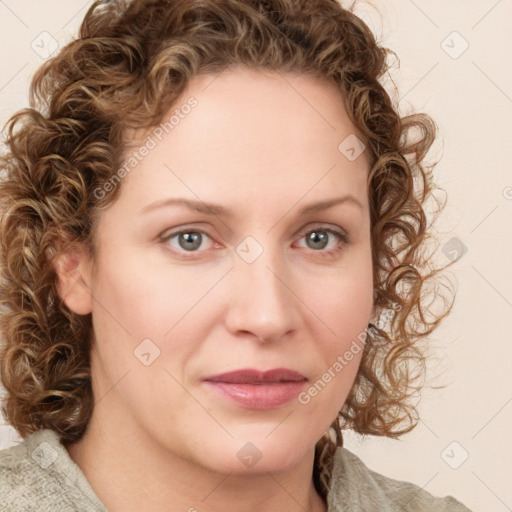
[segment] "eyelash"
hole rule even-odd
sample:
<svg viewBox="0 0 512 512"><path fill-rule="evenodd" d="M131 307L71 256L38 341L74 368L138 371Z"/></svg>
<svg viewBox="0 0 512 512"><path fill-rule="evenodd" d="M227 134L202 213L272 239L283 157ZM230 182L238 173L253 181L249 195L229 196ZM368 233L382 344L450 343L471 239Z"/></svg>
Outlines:
<svg viewBox="0 0 512 512"><path fill-rule="evenodd" d="M343 250L345 246L350 244L350 236L344 231L339 231L321 224L309 227L306 231L302 231L299 239L301 239L315 231L320 231L328 233L335 236L340 240L334 249L327 250L323 249L316 250L311 249L312 252L319 253L320 257L332 258L338 255ZM159 237L160 241L166 246L169 246L168 242L172 239L182 234L189 233L195 233L205 235L215 243L212 237L209 236L208 233L198 229L188 228ZM188 253L192 255L201 251L196 250L192 251L178 250L174 249L169 249L174 253L186 254ZM184 257L192 260L188 255Z"/></svg>

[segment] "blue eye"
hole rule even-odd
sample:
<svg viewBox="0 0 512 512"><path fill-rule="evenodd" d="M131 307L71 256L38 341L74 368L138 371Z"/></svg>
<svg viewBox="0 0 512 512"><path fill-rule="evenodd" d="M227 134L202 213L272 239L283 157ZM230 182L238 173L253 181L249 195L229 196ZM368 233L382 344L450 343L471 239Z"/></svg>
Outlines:
<svg viewBox="0 0 512 512"><path fill-rule="evenodd" d="M182 249L188 252L196 252L201 247L203 240L203 236L210 238L207 234L201 231L184 230L170 235L165 237L164 241L169 241L177 237L177 242L179 245L178 249Z"/></svg>
<svg viewBox="0 0 512 512"><path fill-rule="evenodd" d="M343 250L344 246L349 244L350 241L348 235L344 232L325 227L320 225L312 229L309 227L307 231L302 234L301 239L306 238L306 242L314 252L319 252L321 256L329 257L337 255L341 251ZM325 250L325 248L333 237L335 238L334 246L332 248Z"/></svg>
<svg viewBox="0 0 512 512"><path fill-rule="evenodd" d="M336 255L343 250L344 246L350 244L350 238L346 232L337 230L320 225L302 232L300 239L306 239L306 243L313 252L318 253L322 257L331 257ZM165 244L171 246L173 251L179 253L201 253L200 248L204 248L205 236L213 245L214 243L211 237L201 230L185 229L180 231L161 237L161 241ZM329 244L330 248L326 249ZM171 243L174 239L175 243Z"/></svg>

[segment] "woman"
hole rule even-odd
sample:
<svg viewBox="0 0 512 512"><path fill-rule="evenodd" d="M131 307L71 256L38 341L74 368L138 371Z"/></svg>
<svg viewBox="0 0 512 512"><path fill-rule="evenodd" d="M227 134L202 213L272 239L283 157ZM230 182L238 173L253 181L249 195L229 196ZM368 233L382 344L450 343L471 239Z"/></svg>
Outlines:
<svg viewBox="0 0 512 512"><path fill-rule="evenodd" d="M371 472L360 459L342 447L342 429L394 438L414 428L418 418L410 397L419 387L424 358L418 345L448 313L451 305L432 321L424 315L425 284L439 283L440 269L433 268L424 250L429 237L424 206L436 187L430 171L422 162L435 137L435 123L422 113L401 119L378 80L387 69L387 54L361 20L333 0L213 1L136 1L97 1L87 13L78 37L36 72L32 85L32 108L13 115L8 127L9 152L2 158L1 209L2 304L0 369L6 393L4 415L25 440L0 454L2 504L13 510L90 510L213 511L469 510L452 497L437 498L418 487ZM419 137L412 139L409 129L419 129Z"/></svg>

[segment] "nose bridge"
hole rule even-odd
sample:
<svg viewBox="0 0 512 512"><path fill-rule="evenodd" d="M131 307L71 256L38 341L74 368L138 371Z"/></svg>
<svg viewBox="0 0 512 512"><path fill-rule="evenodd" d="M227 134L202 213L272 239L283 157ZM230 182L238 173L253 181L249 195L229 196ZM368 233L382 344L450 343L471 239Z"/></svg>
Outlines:
<svg viewBox="0 0 512 512"><path fill-rule="evenodd" d="M234 272L235 285L230 302L229 327L236 331L247 331L261 338L270 339L278 338L295 327L296 313L294 302L294 295L288 287L289 274L286 270L285 260L282 248L270 243L271 235L269 235L264 243L256 241L253 237L248 237L237 247Z"/></svg>

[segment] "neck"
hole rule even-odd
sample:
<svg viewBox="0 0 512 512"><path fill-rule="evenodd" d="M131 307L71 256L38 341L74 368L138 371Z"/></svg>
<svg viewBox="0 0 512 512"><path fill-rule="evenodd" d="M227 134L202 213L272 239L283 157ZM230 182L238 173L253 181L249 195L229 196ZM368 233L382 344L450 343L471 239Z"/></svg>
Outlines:
<svg viewBox="0 0 512 512"><path fill-rule="evenodd" d="M318 494L312 480L314 449L310 450L296 467L279 472L221 473L212 470L187 457L171 452L128 421L116 421L112 415L102 417L101 410L105 415L105 408L96 408L84 437L79 441L66 447L71 458L81 469L94 491L109 511L148 510L155 512L200 512L205 509L211 512L239 512L241 501L245 511L272 512L284 510L291 512L324 512L328 509L325 502Z"/></svg>

